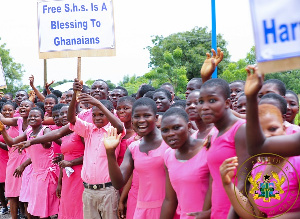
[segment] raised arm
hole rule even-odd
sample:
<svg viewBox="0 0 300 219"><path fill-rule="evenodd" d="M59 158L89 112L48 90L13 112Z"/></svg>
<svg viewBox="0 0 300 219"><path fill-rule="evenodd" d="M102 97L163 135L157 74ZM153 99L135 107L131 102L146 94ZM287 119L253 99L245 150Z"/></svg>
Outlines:
<svg viewBox="0 0 300 219"><path fill-rule="evenodd" d="M29 78L30 85L31 87L34 91L37 96L40 100L42 102L44 102L45 98L43 94L34 86L34 77L32 74Z"/></svg>
<svg viewBox="0 0 300 219"><path fill-rule="evenodd" d="M53 81L49 83L47 82L46 81L45 88L47 92L47 94L51 94L51 92L49 88L54 82L54 80L51 80Z"/></svg>
<svg viewBox="0 0 300 219"><path fill-rule="evenodd" d="M74 125L75 125L76 121L76 95L73 94L72 97L68 110L67 118L70 123ZM76 79L75 80L76 82Z"/></svg>
<svg viewBox="0 0 300 219"><path fill-rule="evenodd" d="M118 164L115 153L115 151L120 142L121 134L117 135L117 131L116 128L112 128L112 129L108 131L107 135L105 135L104 140L104 145L106 149L106 151L108 162L109 174L113 185L116 189L120 189L126 184L133 172L134 165L131 153L129 149L128 148L126 152L122 163L120 168Z"/></svg>
<svg viewBox="0 0 300 219"><path fill-rule="evenodd" d="M213 56L211 57L210 53L206 53L206 59L203 64L200 72L203 83L211 78L212 75L214 71L218 64L222 61L223 57L223 53L219 47L217 49L217 54L216 51L213 49L211 49Z"/></svg>
<svg viewBox="0 0 300 219"><path fill-rule="evenodd" d="M117 129L118 134L123 132L124 127L123 126L122 122L110 111L99 101L93 97L85 93L83 93L79 96L78 100L83 104L90 104L100 109L107 118L111 124L111 125Z"/></svg>
<svg viewBox="0 0 300 219"><path fill-rule="evenodd" d="M27 137L25 132L22 134L14 138L10 137L6 131L4 124L1 121L0 124L0 131L7 145L11 147L14 144L18 143L22 141L24 141L28 138Z"/></svg>
<svg viewBox="0 0 300 219"><path fill-rule="evenodd" d="M263 76L259 73L257 67L253 66L249 66L246 68L247 74L247 78L245 86L245 94L247 98L246 109L246 118L247 122L246 127L246 134L247 148L250 155L253 155L263 153L274 153L284 157L295 156L300 155L300 149L299 151L300 143L300 133L296 133L292 135L273 136L266 138L264 135L259 122L258 111L258 106L257 95L262 85L263 80Z"/></svg>

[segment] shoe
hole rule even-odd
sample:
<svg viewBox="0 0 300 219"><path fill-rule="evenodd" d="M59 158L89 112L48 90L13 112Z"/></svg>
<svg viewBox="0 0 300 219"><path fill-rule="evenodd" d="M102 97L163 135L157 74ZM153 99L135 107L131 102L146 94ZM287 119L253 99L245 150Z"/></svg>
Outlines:
<svg viewBox="0 0 300 219"><path fill-rule="evenodd" d="M3 207L2 209L1 207L0 214L0 215L4 215L9 213L8 208L7 207Z"/></svg>

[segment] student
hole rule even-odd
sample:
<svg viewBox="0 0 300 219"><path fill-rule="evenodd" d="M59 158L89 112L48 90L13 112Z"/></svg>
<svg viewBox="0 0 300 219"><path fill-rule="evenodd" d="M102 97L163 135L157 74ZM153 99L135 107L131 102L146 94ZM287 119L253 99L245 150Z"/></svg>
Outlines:
<svg viewBox="0 0 300 219"><path fill-rule="evenodd" d="M8 151L8 160L5 166L2 162L1 167L6 172L0 171L2 172L1 176L5 178L5 189L3 189L3 198L1 201L3 207L1 211L2 214L8 213L7 203L6 203L4 195L5 190L5 196L9 198L10 204L10 210L12 218L15 219L17 218L17 213L19 202L20 190L21 188L22 178L16 178L14 175L15 170L27 159L25 153L20 154L12 148L6 144L4 139L2 135L0 136L2 144L0 142L2 150L6 148ZM15 109L14 105L10 102L6 102L2 107L1 114L6 118L13 118L14 113ZM5 128L8 134L13 138L18 136L19 132L17 126L6 126Z"/></svg>
<svg viewBox="0 0 300 219"><path fill-rule="evenodd" d="M195 139L190 136L188 131L189 121L187 113L183 110L179 108L171 108L163 115L161 127L161 131L163 139L170 147L165 151L164 160L166 172L166 195L162 207L160 218L165 219L174 217L177 205L180 206L180 218L190 218L187 213L196 212L202 212L202 218L210 218L210 197L211 193L209 185L209 171L207 163L207 150L203 145L204 141Z"/></svg>
<svg viewBox="0 0 300 219"><path fill-rule="evenodd" d="M246 97L244 93L245 92L241 92L237 100L236 106L235 109L236 107L235 111L240 114L246 114Z"/></svg>
<svg viewBox="0 0 300 219"><path fill-rule="evenodd" d="M28 99L28 95L26 91L24 90L18 90L16 93L15 99L14 100L15 102L18 106L15 112L14 117L19 117L20 115L19 111L19 107L22 101Z"/></svg>
<svg viewBox="0 0 300 219"><path fill-rule="evenodd" d="M282 216L282 218L299 218L300 214L300 201L297 196L299 189L299 181L297 176L297 172L300 168L300 159L299 155L294 157L284 158L279 157L264 159L263 164L260 160L256 163L251 171L251 175L249 178L255 179L255 184L257 181L264 182L265 175L274 176L275 172L279 179L287 177L281 185L282 192L278 194L278 199L273 199L269 202L265 202L260 199L253 199L254 194L253 185L248 196L249 197L241 196L239 191L234 187L233 183L229 180L236 168L237 164L237 157L230 158L224 161L220 168L220 172L222 177L223 185L230 200L236 212L238 212L239 216L245 219L250 219L260 217L278 217ZM278 108L269 104L262 104L258 106L258 115L260 124L265 137L276 136L285 134L285 128L283 124L283 120L282 115ZM276 179L270 176L270 183L276 183ZM276 190L272 193L275 194Z"/></svg>
<svg viewBox="0 0 300 219"><path fill-rule="evenodd" d="M127 97L122 97L118 100L117 109L117 115L124 124L126 130L126 134L121 141L120 146L120 152L117 161L120 166L123 161L125 153L129 145L134 141L139 139L139 138L134 131L132 125L132 107L135 101L135 98L126 96ZM134 170L131 178L123 188L120 197L118 208L118 217L123 218L132 219L135 211L137 201L138 187L138 176L135 170Z"/></svg>
<svg viewBox="0 0 300 219"><path fill-rule="evenodd" d="M37 144L30 147L26 148L26 153L28 153L30 158L29 159L32 163L32 168L33 170L30 181L30 196L27 211L32 215L41 218L47 218L58 213L59 200L54 195L57 185L58 172L59 170L57 165L52 163L54 156L53 150L51 146L51 142L43 144ZM50 132L50 129L42 125L44 114L40 108L36 107L31 109L29 113L28 119L28 123L29 127L24 133L15 138L10 137L4 129L2 132L2 134L5 140L8 145L13 145L21 142L27 140L29 140L47 133ZM21 175L23 173L18 171L17 175Z"/></svg>
<svg viewBox="0 0 300 219"><path fill-rule="evenodd" d="M192 134L192 137L196 139L202 139L206 138L209 134L215 133L214 138L216 137L218 130L215 128L212 130L214 126L211 122L211 124L208 124L204 123L200 116L198 112L198 107L200 94L200 90L193 90L189 95L186 101L186 106L185 110L188 114L189 118L189 121L194 121L197 127L197 131Z"/></svg>
<svg viewBox="0 0 300 219"><path fill-rule="evenodd" d="M116 109L118 100L122 97L127 96L128 96L128 92L124 87L118 86L112 90L109 95L109 98L110 100L113 104L115 109Z"/></svg>
<svg viewBox="0 0 300 219"><path fill-rule="evenodd" d="M171 106L172 100L171 93L169 91L160 88L160 89L155 90L153 95L153 99L156 103L157 107L157 111L160 112L165 112L168 108L169 110L170 104Z"/></svg>
<svg viewBox="0 0 300 219"><path fill-rule="evenodd" d="M60 168L60 173L56 190L56 194L59 199L60 197L60 203L58 215L58 218L78 219L83 218L83 211L82 194L84 189L83 184L81 177L81 173L83 160L84 146L83 139L78 135L69 129L69 127L67 119L68 105L66 105L61 108L60 113L60 117L63 127L50 132L42 136L37 137L33 139L14 145L23 149L35 144L39 144L53 141L57 142L57 144L61 145L61 151L63 155L63 159L58 162ZM73 171L68 176L66 167L71 167Z"/></svg>
<svg viewBox="0 0 300 219"><path fill-rule="evenodd" d="M44 102L45 115L44 118L45 116L43 123L45 125L54 125L54 123L52 115L52 109L54 106L54 105L58 103L58 101L57 97L53 94L50 94L46 96Z"/></svg>
<svg viewBox="0 0 300 219"><path fill-rule="evenodd" d="M296 116L299 112L299 102L298 95L294 92L290 90L287 90L286 93L285 98L287 102L287 106L286 121L292 124L294 124L294 120ZM298 125L300 124L295 124Z"/></svg>
<svg viewBox="0 0 300 219"><path fill-rule="evenodd" d="M244 91L244 89L245 81L239 80L235 80L237 81L234 81L230 83L229 82L230 92L230 97L232 104L237 101L237 96L239 93Z"/></svg>
<svg viewBox="0 0 300 219"><path fill-rule="evenodd" d="M277 136L266 138L262 132L260 126L258 119L257 96L260 91L263 82L262 77L259 73L257 67L253 66L248 66L246 69L248 74L245 86L245 94L247 97L247 115L246 136L248 152L252 155L263 153L273 153L285 157L296 156L300 155L299 145L300 139L300 132L290 135Z"/></svg>
<svg viewBox="0 0 300 219"><path fill-rule="evenodd" d="M185 95L186 93L186 100L188 96L193 90L200 89L202 84L202 79L200 78L192 78L187 84L186 90Z"/></svg>
<svg viewBox="0 0 300 219"><path fill-rule="evenodd" d="M121 121L113 115L113 106L111 102L107 100L103 100L99 101L95 98L85 93L81 93L77 100L83 104L89 104L93 105L92 110L92 117L93 123L86 122L76 117L76 95L73 95L68 112L67 118L70 123L70 129L85 139L85 146L83 164L81 174L84 186L83 199L83 206L84 218L88 219L93 218L97 218L110 219L117 218L118 193L112 185L108 171L107 159L103 142L104 133L112 126L117 128L117 132L122 134L122 138L126 133ZM115 152L115 156L119 155L119 147ZM76 78L74 82L79 82ZM97 86L96 90L99 91Z"/></svg>
<svg viewBox="0 0 300 219"><path fill-rule="evenodd" d="M174 103L175 93L175 91L173 85L170 83L167 82L163 84L159 87L166 90L167 90L171 93L172 101L172 105Z"/></svg>
<svg viewBox="0 0 300 219"><path fill-rule="evenodd" d="M132 174L134 169L136 169L139 177L139 187L137 205L133 218L138 219L148 219L146 218L157 219L160 217L160 213L165 194L165 173L163 161L163 156L168 146L163 141L160 132L155 123L157 110L155 102L148 98L144 97L139 99L134 103L132 111L132 119L133 127L137 134L142 137L141 139L132 143L127 150L121 167L119 167L116 158L115 151L119 143L120 136L117 136L116 131L112 130L104 140L108 161L109 173L113 186L117 189L121 188L125 185Z"/></svg>
<svg viewBox="0 0 300 219"><path fill-rule="evenodd" d="M136 95L136 99L138 99L142 97L149 91L155 91L155 88L148 84L144 84L140 86L138 90Z"/></svg>
<svg viewBox="0 0 300 219"><path fill-rule="evenodd" d="M231 207L230 202L222 185L222 181L220 176L219 169L224 160L230 157L237 156L239 157L239 167L249 156L246 149L245 132L245 121L234 116L231 111L230 107L231 103L230 98L230 91L228 83L221 79L210 79L203 84L200 90L199 107L198 107L201 118L206 124L213 123L219 132L217 137L213 142L209 150L208 151L207 160L210 172L213 179L212 188L212 199L211 218L232 218L236 215ZM239 174L238 177L237 187L240 189L244 188L245 177Z"/></svg>
<svg viewBox="0 0 300 219"><path fill-rule="evenodd" d="M285 84L281 81L277 79L269 79L264 82L258 94L258 97L259 99L263 97L262 96L268 93L275 93L280 95L284 97L285 97L286 92L286 88Z"/></svg>

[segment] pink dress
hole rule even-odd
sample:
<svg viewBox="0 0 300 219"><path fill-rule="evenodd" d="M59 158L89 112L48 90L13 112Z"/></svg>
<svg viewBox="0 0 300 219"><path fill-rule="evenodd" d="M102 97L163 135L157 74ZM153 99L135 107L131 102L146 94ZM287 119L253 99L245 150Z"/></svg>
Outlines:
<svg viewBox="0 0 300 219"><path fill-rule="evenodd" d="M19 199L22 202L29 202L30 198L30 185L29 187L32 171L33 173L32 166L30 163L24 170L22 176L22 182ZM19 135L24 134L22 126L23 124L23 119L21 116L17 121L19 133ZM29 158L28 154L25 152L28 150L24 150L25 155L26 157L25 161Z"/></svg>
<svg viewBox="0 0 300 219"><path fill-rule="evenodd" d="M5 181L6 175L6 171L7 163L9 158L8 155L8 151L4 150L5 149L0 148L0 183L4 183ZM4 143L5 143L5 140L4 140L2 135L0 135L0 141Z"/></svg>
<svg viewBox="0 0 300 219"><path fill-rule="evenodd" d="M157 149L149 151L148 154L141 152L139 147L140 141L135 141L128 147L132 155L134 162L134 167L138 173L139 179L139 184L138 197L136 209L133 218L138 219L156 219L160 218L161 207L165 197L165 177L164 162L163 158L165 151L168 147L164 141Z"/></svg>
<svg viewBox="0 0 300 219"><path fill-rule="evenodd" d="M82 194L84 189L83 182L81 178L81 174L82 164L70 167L75 171L68 177L64 168L63 171L62 186L61 193L61 197L58 216L59 219L83 219L83 209ZM69 135L62 138L61 152L62 152L64 156L64 160L70 161L77 158L82 157L84 153L84 145L81 140L80 136L74 133Z"/></svg>
<svg viewBox="0 0 300 219"><path fill-rule="evenodd" d="M59 171L59 167L55 164L51 163L54 156L53 148L46 149L40 144L30 146L27 150L28 154L32 161L33 172L31 177L30 184L30 201L28 204L28 212L32 215L42 217L47 217L53 215L58 214L59 200L56 195L56 191ZM32 128L29 126L27 130L27 140L34 138L30 136L32 132ZM37 136L42 136L46 127L44 126L38 134Z"/></svg>
<svg viewBox="0 0 300 219"><path fill-rule="evenodd" d="M54 152L54 156L57 156L57 154L61 154L61 145L58 144L53 141L52 140L52 145ZM49 125L49 127L51 130L55 130L61 128L61 127L54 125Z"/></svg>
<svg viewBox="0 0 300 219"><path fill-rule="evenodd" d="M225 159L236 156L235 141L235 135L240 126L247 121L239 119L227 132L217 137L213 142L208 152L207 157L207 161L210 172L213 179L212 188L212 202L211 215L211 219L215 219L226 218L229 212L231 204L229 199L223 187L222 181L219 168ZM233 181L234 181L235 176L234 174Z"/></svg>
<svg viewBox="0 0 300 219"><path fill-rule="evenodd" d="M260 211L266 213L268 218L270 217L274 218L274 216L278 216L287 212L299 212L300 206L300 198L298 197L299 191L299 180L297 172L300 173L300 156L288 157L288 162L280 169L284 170L278 173L279 181L283 176L285 179L284 183L280 187L285 193L279 194L280 200L272 198L270 202L266 202L261 198L255 199L255 203ZM257 179L262 183L264 182L264 171L267 165L260 165L260 163L256 163L253 168L251 173L254 180L257 173L262 172L261 178ZM271 174L270 179L270 183L277 183L277 181ZM275 189L274 193L278 192L275 185ZM260 191L257 192L260 193Z"/></svg>
<svg viewBox="0 0 300 219"><path fill-rule="evenodd" d="M26 161L27 157L25 153L19 154L18 150L14 150L14 148L10 147L8 147L8 154L9 158L7 164L6 170L5 189L5 196L8 197L19 197L20 195L21 186L22 182L22 177L14 177L13 174L16 168L20 166L22 163ZM18 136L19 132L17 127L11 126L7 131L10 137L14 138Z"/></svg>
<svg viewBox="0 0 300 219"><path fill-rule="evenodd" d="M294 124L288 123L290 122L285 121L284 124L284 125L286 128L285 133L286 131L286 135L294 134L295 133L300 132L300 127Z"/></svg>
<svg viewBox="0 0 300 219"><path fill-rule="evenodd" d="M185 215L188 213L193 212L198 212L202 211L205 198L209 185L209 171L207 163L207 150L203 147L195 156L188 160L184 161L179 161L175 156L176 149L168 148L166 151L164 156L165 164L168 170L171 184L173 188L176 193L178 201L178 205L180 206L180 219L191 218L195 217Z"/></svg>
<svg viewBox="0 0 300 219"><path fill-rule="evenodd" d="M136 135L135 133L133 136L127 139L121 139L120 146L120 150L119 154L117 158L117 161L120 167L121 163L122 164L124 157L126 151L129 145L133 142Z"/></svg>

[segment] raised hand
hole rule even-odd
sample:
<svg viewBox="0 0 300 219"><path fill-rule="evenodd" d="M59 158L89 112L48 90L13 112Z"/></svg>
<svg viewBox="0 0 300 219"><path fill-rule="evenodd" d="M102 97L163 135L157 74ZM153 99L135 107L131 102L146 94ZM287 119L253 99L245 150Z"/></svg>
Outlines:
<svg viewBox="0 0 300 219"><path fill-rule="evenodd" d="M119 144L120 142L121 134L118 135L117 133L117 129L115 128L110 128L107 132L107 134L104 134L104 145L107 151L108 150L115 150Z"/></svg>
<svg viewBox="0 0 300 219"><path fill-rule="evenodd" d="M36 96L34 91L32 89L29 93L29 98L28 99L32 102L34 102L35 98L35 96Z"/></svg>
<svg viewBox="0 0 300 219"><path fill-rule="evenodd" d="M76 78L74 80L73 87L73 91L76 92L77 91L81 91L83 86L82 87L83 83L82 83Z"/></svg>
<svg viewBox="0 0 300 219"><path fill-rule="evenodd" d="M29 78L30 85L31 87L34 86L34 76L32 74Z"/></svg>
<svg viewBox="0 0 300 219"><path fill-rule="evenodd" d="M258 68L255 66L250 65L246 67L247 75L246 84L245 82L244 92L247 97L257 96L258 93L262 86L264 79L263 75L262 75L258 72Z"/></svg>
<svg viewBox="0 0 300 219"><path fill-rule="evenodd" d="M217 54L214 49L211 49L213 56L211 57L210 53L206 53L206 59L203 64L200 73L201 73L201 77L203 81L204 82L210 79L214 71L217 66L222 60L224 55L220 48L218 46L217 50Z"/></svg>
<svg viewBox="0 0 300 219"><path fill-rule="evenodd" d="M53 79L52 82L48 83L49 82L46 82L45 87L46 89L50 87L55 81Z"/></svg>
<svg viewBox="0 0 300 219"><path fill-rule="evenodd" d="M220 167L220 172L223 184L224 185L228 185L232 183L232 177L234 176L234 172L238 165L238 158L236 157L232 157L225 160Z"/></svg>
<svg viewBox="0 0 300 219"><path fill-rule="evenodd" d="M15 148L14 151L18 149L19 153L22 153L23 150L31 146L31 144L30 140L28 141L24 141L13 145L11 146Z"/></svg>
<svg viewBox="0 0 300 219"><path fill-rule="evenodd" d="M99 102L98 100L90 95L85 93L81 93L78 98L78 101L83 104L90 104L94 106L98 104Z"/></svg>

